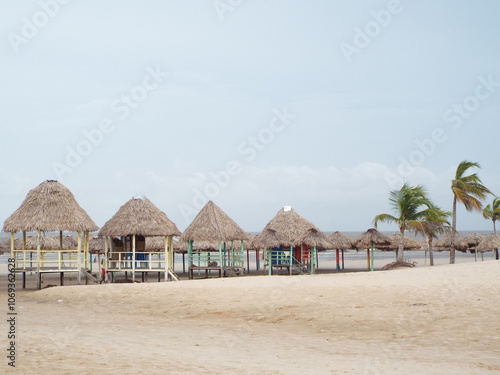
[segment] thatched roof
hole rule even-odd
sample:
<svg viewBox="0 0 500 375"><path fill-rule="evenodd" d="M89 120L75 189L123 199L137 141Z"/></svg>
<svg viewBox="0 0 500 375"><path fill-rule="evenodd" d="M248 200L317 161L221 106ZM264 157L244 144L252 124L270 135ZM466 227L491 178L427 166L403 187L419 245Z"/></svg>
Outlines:
<svg viewBox="0 0 500 375"><path fill-rule="evenodd" d="M40 243L41 249L60 249L60 236L40 236ZM73 236L63 236L63 249L77 249L77 239ZM37 250L37 236L28 236L26 239L26 249L31 250ZM16 249L23 249L23 240L20 238L14 240L14 245Z"/></svg>
<svg viewBox="0 0 500 375"><path fill-rule="evenodd" d="M249 240L250 238L248 234L244 231L225 213L216 205L211 201L209 201L198 214L190 225L186 229L183 233L182 238L183 241L206 241L227 242L235 240Z"/></svg>
<svg viewBox="0 0 500 375"><path fill-rule="evenodd" d="M354 248L353 241L351 238L344 234L337 231L329 234L327 237L330 242L332 248L335 249L352 249Z"/></svg>
<svg viewBox="0 0 500 375"><path fill-rule="evenodd" d="M497 248L500 248L500 234L491 234L487 236L478 244L478 245L476 249L477 251L482 252L493 250Z"/></svg>
<svg viewBox="0 0 500 375"><path fill-rule="evenodd" d="M379 249L388 250L395 250L399 248L400 238L401 240L401 235L400 233L396 233L388 237L390 241L390 245L380 245ZM406 236L404 238L403 249L406 250L412 250L421 249L422 246L416 241L412 240Z"/></svg>
<svg viewBox="0 0 500 375"><path fill-rule="evenodd" d="M468 246L472 248L477 246L485 237L485 236L479 233L471 233L463 238L463 239L468 245Z"/></svg>
<svg viewBox="0 0 500 375"><path fill-rule="evenodd" d="M354 239L354 245L358 248L370 248L372 243L376 246L390 245L390 239L386 236L379 232L375 228L371 228Z"/></svg>
<svg viewBox="0 0 500 375"><path fill-rule="evenodd" d="M458 233L452 234L454 233L448 233L435 242L434 246L439 249L442 249L447 250L453 248L460 251L464 251L468 248L468 244L464 241L464 239L460 237Z"/></svg>
<svg viewBox="0 0 500 375"><path fill-rule="evenodd" d="M280 245L287 246L297 246L303 244L309 246L316 246L316 243L323 242L323 237L326 241L326 237L314 224L302 217L294 210L290 207L284 207L278 211L274 218L269 221L261 233L260 237L257 242L259 245L272 246L277 246L275 244L263 242L265 238L282 241Z"/></svg>
<svg viewBox="0 0 500 375"><path fill-rule="evenodd" d="M125 236L129 235L154 236L180 236L180 233L175 224L169 219L165 213L161 211L148 199L144 197L134 197L124 204L110 220L108 220L99 232L99 236Z"/></svg>
<svg viewBox="0 0 500 375"><path fill-rule="evenodd" d="M253 239L250 246L254 249L259 249L264 247L264 246L272 248L273 247L279 247L288 241L285 238L279 234L275 230L267 228L263 230L260 234L256 235Z"/></svg>
<svg viewBox="0 0 500 375"><path fill-rule="evenodd" d="M71 192L59 182L52 180L47 180L28 192L27 196L20 206L9 218L5 220L3 230L6 232L29 231L93 231L99 229L96 225L84 210L79 206Z"/></svg>
<svg viewBox="0 0 500 375"><path fill-rule="evenodd" d="M311 247L315 247L319 250L331 249L331 244L326 235L320 231L314 228L310 228L299 240L300 242L306 245Z"/></svg>

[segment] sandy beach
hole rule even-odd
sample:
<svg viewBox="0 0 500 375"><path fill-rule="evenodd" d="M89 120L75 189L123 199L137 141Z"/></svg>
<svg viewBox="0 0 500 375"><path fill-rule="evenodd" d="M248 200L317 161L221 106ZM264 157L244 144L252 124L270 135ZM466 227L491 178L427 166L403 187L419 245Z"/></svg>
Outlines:
<svg viewBox="0 0 500 375"><path fill-rule="evenodd" d="M16 305L17 311L16 369L9 368L3 355L1 373L38 374L229 374L492 374L500 372L500 326L498 322L500 302L500 261L489 261L386 271L297 276L246 277L173 282L53 287L38 291L18 290ZM6 348L6 319L2 319L2 342ZM2 305L7 306L5 291L2 287Z"/></svg>

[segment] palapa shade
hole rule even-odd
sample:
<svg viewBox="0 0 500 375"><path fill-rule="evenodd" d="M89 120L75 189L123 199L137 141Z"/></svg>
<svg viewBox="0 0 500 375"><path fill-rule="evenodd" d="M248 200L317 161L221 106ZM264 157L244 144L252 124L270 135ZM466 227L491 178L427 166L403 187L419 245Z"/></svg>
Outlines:
<svg viewBox="0 0 500 375"><path fill-rule="evenodd" d="M463 240L467 243L469 248L475 248L485 237L485 236L479 233L471 233L463 238Z"/></svg>
<svg viewBox="0 0 500 375"><path fill-rule="evenodd" d="M59 236L40 236L40 249L47 250L52 249L56 249L56 250L60 248L60 240ZM63 236L63 249L77 249L77 240L72 236ZM37 236L30 236L26 238L26 250L37 250ZM14 240L14 247L17 249L23 249L23 240L19 238Z"/></svg>
<svg viewBox="0 0 500 375"><path fill-rule="evenodd" d="M225 213L216 205L210 200L202 209L191 223L182 234L182 241L197 241L220 242L226 242L236 240L249 240L250 238L248 234L244 231Z"/></svg>
<svg viewBox="0 0 500 375"><path fill-rule="evenodd" d="M174 223L168 219L167 215L156 207L150 200L144 197L134 197L124 204L115 214L110 220L108 220L99 232L99 236L126 236L130 235L151 236L180 236L180 232Z"/></svg>
<svg viewBox="0 0 500 375"><path fill-rule="evenodd" d="M401 240L401 234L397 233L394 234L388 237L390 241L390 245L380 245L379 249L386 250L395 250L399 248L400 238ZM414 250L421 249L421 245L418 242L411 239L406 236L404 237L403 248L405 250Z"/></svg>
<svg viewBox="0 0 500 375"><path fill-rule="evenodd" d="M500 248L500 234L493 234L486 236L478 245L476 249L477 251L482 252L493 250L499 248Z"/></svg>
<svg viewBox="0 0 500 375"><path fill-rule="evenodd" d="M323 250L331 248L331 244L326 235L314 228L311 228L301 237L299 241L304 244L311 247L315 247L320 250Z"/></svg>
<svg viewBox="0 0 500 375"><path fill-rule="evenodd" d="M4 221L3 231L7 232L30 231L93 231L98 229L97 226L83 209L79 206L71 192L64 186L60 183L54 180L47 180L28 192L27 196L18 209L8 218Z"/></svg>
<svg viewBox="0 0 500 375"><path fill-rule="evenodd" d="M303 244L309 246L315 246L324 240L328 241L323 233L312 223L301 216L291 207L284 207L278 211L274 218L269 221L261 233L260 237L256 239L255 243L259 246L278 246L276 241L265 242L265 239L279 239L280 245L287 246L298 246ZM274 235L272 231L276 233Z"/></svg>
<svg viewBox="0 0 500 375"><path fill-rule="evenodd" d="M371 228L354 239L354 245L358 248L369 249L372 245L372 241L374 246L387 246L391 243L389 238L378 231L374 228Z"/></svg>
<svg viewBox="0 0 500 375"><path fill-rule="evenodd" d="M452 234L454 233L448 233L435 242L434 246L437 248L442 249L449 249L453 248L460 251L464 251L468 248L468 244L464 241L464 239L460 237L458 233Z"/></svg>
<svg viewBox="0 0 500 375"><path fill-rule="evenodd" d="M332 248L335 249L352 249L354 248L353 241L351 238L340 232L336 231L331 233L327 236L327 237L329 241Z"/></svg>
<svg viewBox="0 0 500 375"><path fill-rule="evenodd" d="M263 246L270 247L280 247L283 243L287 242L284 237L278 234L275 230L271 229L264 229L261 233L255 236L252 241L250 246L254 249L259 249L265 247Z"/></svg>

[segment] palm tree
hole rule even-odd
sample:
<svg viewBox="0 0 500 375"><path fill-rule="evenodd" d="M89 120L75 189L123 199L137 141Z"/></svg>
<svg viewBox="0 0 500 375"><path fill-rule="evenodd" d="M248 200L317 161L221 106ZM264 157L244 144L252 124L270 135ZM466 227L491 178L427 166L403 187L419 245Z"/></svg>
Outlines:
<svg viewBox="0 0 500 375"><path fill-rule="evenodd" d="M423 211L423 220L418 222L414 224L414 230L416 234L422 234L423 236L427 236L427 241L429 252L430 266L434 265L433 257L432 244L433 239L439 237L437 236L448 231L449 231L451 227L447 219L451 216L451 212L445 211L434 205L431 205L430 207Z"/></svg>
<svg viewBox="0 0 500 375"><path fill-rule="evenodd" d="M373 223L376 229L379 222L394 223L398 225L401 235L400 241L396 255L397 261L403 261L404 243L404 234L406 230L413 230L419 221L425 218L425 208L432 206L427 197L427 191L423 186L419 185L411 187L406 183L398 190L389 191L389 202L397 216L386 214L380 214L374 217Z"/></svg>
<svg viewBox="0 0 500 375"><path fill-rule="evenodd" d="M500 220L500 197L495 197L492 203L487 205L484 209L483 208L482 214L485 219L491 219L493 223L493 232L496 233L496 223L495 225L496 220ZM499 260L499 255L498 248L496 248L495 251L495 259Z"/></svg>
<svg viewBox="0 0 500 375"><path fill-rule="evenodd" d="M481 180L476 173L465 175L466 172L471 168L481 168L478 163L464 160L458 166L456 172L455 177L452 181L451 187L453 194L452 219L452 226L453 234L456 233L456 214L457 202L462 203L467 211L481 211L482 207L482 203L486 198L488 194L492 194L490 190L483 185ZM450 248L450 264L455 264L455 248Z"/></svg>

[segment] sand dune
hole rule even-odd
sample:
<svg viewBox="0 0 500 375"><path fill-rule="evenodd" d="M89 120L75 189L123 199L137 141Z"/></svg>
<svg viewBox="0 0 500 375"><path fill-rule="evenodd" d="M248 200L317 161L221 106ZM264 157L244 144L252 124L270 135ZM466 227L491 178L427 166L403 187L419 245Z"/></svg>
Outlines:
<svg viewBox="0 0 500 375"><path fill-rule="evenodd" d="M234 278L185 281L173 283L127 284L58 287L37 291L21 291L18 297L18 372L26 374L203 374L487 374L500 373L500 261L481 262L368 273Z"/></svg>

